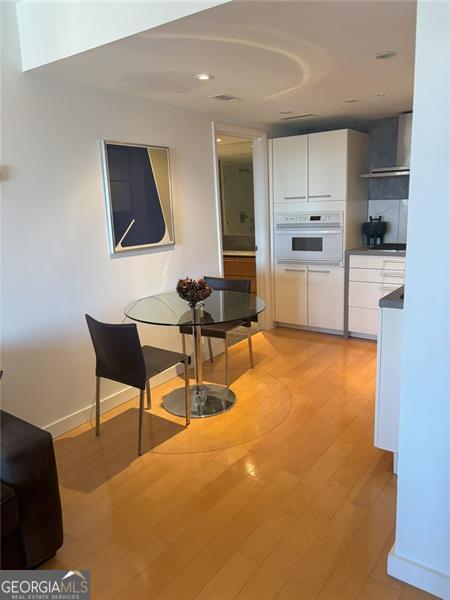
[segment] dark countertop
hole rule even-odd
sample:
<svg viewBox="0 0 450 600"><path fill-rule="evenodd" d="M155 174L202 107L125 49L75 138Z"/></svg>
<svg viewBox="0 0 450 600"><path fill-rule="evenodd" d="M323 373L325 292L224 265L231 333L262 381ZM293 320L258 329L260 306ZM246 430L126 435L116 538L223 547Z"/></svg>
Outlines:
<svg viewBox="0 0 450 600"><path fill-rule="evenodd" d="M226 257L240 257L240 258L244 257L255 258L256 256L256 251L254 250L223 250L222 254Z"/></svg>
<svg viewBox="0 0 450 600"><path fill-rule="evenodd" d="M380 299L379 304L380 308L386 308L403 309L404 301L404 286L402 286Z"/></svg>
<svg viewBox="0 0 450 600"><path fill-rule="evenodd" d="M396 251L388 250L380 250L366 246L359 246L346 251L346 255L367 255L380 256L403 257L407 256L405 250Z"/></svg>

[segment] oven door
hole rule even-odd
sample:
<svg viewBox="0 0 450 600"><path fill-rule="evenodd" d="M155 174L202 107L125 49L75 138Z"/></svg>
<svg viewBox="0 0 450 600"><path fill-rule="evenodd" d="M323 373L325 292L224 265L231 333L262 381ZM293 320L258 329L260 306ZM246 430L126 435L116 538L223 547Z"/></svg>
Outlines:
<svg viewBox="0 0 450 600"><path fill-rule="evenodd" d="M300 228L278 229L275 230L275 257L278 262L291 262L314 263L318 262L329 263L342 263L343 252L342 227L330 228Z"/></svg>

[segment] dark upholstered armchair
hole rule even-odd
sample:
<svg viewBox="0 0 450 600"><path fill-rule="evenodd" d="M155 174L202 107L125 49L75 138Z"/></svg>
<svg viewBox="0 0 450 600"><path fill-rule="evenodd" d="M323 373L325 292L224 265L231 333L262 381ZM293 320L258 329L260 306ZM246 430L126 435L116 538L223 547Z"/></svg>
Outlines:
<svg viewBox="0 0 450 600"><path fill-rule="evenodd" d="M36 567L54 555L63 542L62 515L55 458L52 438L49 433L6 412L0 410L1 428L1 569L24 569Z"/></svg>

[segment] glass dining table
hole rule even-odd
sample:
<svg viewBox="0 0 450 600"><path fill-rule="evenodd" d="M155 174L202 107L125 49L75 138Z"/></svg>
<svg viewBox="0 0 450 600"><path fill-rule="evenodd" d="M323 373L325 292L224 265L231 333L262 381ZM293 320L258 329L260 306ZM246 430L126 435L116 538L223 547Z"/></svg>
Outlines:
<svg viewBox="0 0 450 600"><path fill-rule="evenodd" d="M201 335L201 326L243 321L254 318L265 309L265 302L254 294L214 290L211 296L193 308L175 292L171 292L150 296L136 300L125 307L124 313L127 318L137 322L155 325L179 327L183 325L192 327L193 341L193 358L195 373L195 383L190 386L191 418L203 418L219 414L231 408L236 401L236 394L228 386L203 382ZM164 397L163 406L167 411L178 416L185 416L184 387L173 390Z"/></svg>

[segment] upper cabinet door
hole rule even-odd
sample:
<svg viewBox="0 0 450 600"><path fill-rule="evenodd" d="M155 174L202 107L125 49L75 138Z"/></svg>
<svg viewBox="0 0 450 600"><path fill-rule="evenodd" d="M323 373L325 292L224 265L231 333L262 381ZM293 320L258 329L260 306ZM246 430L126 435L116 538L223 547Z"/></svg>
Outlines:
<svg viewBox="0 0 450 600"><path fill-rule="evenodd" d="M273 139L273 190L275 203L286 203L303 202L307 201L308 141L308 136L304 135Z"/></svg>
<svg viewBox="0 0 450 600"><path fill-rule="evenodd" d="M309 134L309 201L346 200L347 194L347 130L332 131Z"/></svg>

